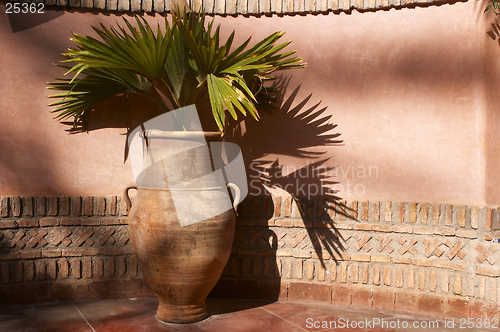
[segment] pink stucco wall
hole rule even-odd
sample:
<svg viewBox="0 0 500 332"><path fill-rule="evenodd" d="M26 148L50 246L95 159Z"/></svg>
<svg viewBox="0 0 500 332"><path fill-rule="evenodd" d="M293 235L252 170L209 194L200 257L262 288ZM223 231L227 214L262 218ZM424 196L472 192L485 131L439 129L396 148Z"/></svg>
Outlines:
<svg viewBox="0 0 500 332"><path fill-rule="evenodd" d="M285 173L323 159L322 167L338 167L328 170L342 198L439 202L466 204L500 204L498 165L500 148L497 137L500 119L495 103L500 97L493 86L498 80L500 47L486 33L493 18L482 14L482 5L474 0L466 3L418 8L360 13L276 17L232 17L218 18L226 35L235 28L240 41L252 34L256 40L276 30L286 31L285 39L293 41L291 45L308 63L307 69L290 72L283 109L273 116L264 114L260 123L248 120L228 135L240 144L251 176L254 161L265 161L283 166ZM62 70L51 65L61 59L59 53L70 44L71 30L80 34L91 34L90 25L114 23L116 16L91 13L67 13L52 21L28 30L12 33L3 7L0 13L0 92L0 195L103 194L119 194L124 186L133 180L129 165L124 162L125 128L109 128L71 135L64 131L69 127L52 120L44 83L62 75ZM342 145L324 146L316 120L330 116L329 122L339 125L324 134L341 133ZM299 177L306 184L321 184L317 176L304 172ZM119 127L125 122L115 111L108 119L99 119L105 128L116 115ZM270 182L282 187L285 182L275 176ZM122 102L117 99L115 107L119 110ZM298 148L308 151L299 157ZM301 117L301 112L310 112L308 117ZM251 178L256 189L259 181ZM311 152L321 152L315 158Z"/></svg>
<svg viewBox="0 0 500 332"><path fill-rule="evenodd" d="M499 56L499 35L494 33L494 29L490 26L488 30L496 38L487 37L485 42L486 50L485 84L486 96L486 126L485 130L486 136L485 175L485 191L486 203L491 204L499 204L500 200L500 176L499 172L500 158L500 140L498 135L500 131L500 112L498 107L500 100L500 92L496 86L500 72L500 64L498 60Z"/></svg>

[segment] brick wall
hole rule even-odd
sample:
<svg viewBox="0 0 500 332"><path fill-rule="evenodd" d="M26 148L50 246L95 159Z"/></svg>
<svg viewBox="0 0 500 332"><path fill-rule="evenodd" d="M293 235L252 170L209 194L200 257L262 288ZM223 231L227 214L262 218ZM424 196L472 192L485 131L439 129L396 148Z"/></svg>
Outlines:
<svg viewBox="0 0 500 332"><path fill-rule="evenodd" d="M266 197L249 200L241 208L233 255L215 292L219 295L269 298L278 295L282 299L331 303L341 306L376 309L441 317L481 317L486 315L499 317L500 245L492 241L499 224L499 209L424 203L348 201L308 200L297 201L282 197ZM343 252L336 254L335 237L343 236Z"/></svg>
<svg viewBox="0 0 500 332"><path fill-rule="evenodd" d="M232 255L212 295L248 298L267 298L294 301L324 302L347 307L368 308L436 316L476 317L499 316L500 244L493 242L500 227L500 210L492 208L441 204L394 202L338 201L323 199L296 201L288 197L250 197L240 207ZM152 295L141 279L130 245L125 209L120 197L62 196L58 197L0 197L0 300L2 304L67 299Z"/></svg>
<svg viewBox="0 0 500 332"><path fill-rule="evenodd" d="M0 303L26 302L81 298L94 298L110 296L140 296L147 293L143 288L136 262L129 243L128 226L120 198L115 196L107 197L78 196L42 197L4 197L0 199Z"/></svg>

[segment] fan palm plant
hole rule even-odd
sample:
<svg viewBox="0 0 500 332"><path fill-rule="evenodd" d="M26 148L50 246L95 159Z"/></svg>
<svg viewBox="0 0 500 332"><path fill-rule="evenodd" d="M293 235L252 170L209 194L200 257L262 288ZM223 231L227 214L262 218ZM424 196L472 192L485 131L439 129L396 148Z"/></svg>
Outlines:
<svg viewBox="0 0 500 332"><path fill-rule="evenodd" d="M113 96L125 94L140 94L154 101L167 111L197 103L208 94L214 119L221 133L224 133L226 109L235 120L239 113L259 119L258 109L272 112L275 90L266 83L275 79L274 72L287 69L300 68L305 66L301 58L294 56L295 51L281 52L290 42L277 44L284 33L277 31L250 47L251 37L237 47L233 47L234 30L224 43L220 41L220 26L214 27L214 19L207 23L203 12L174 10L170 23L165 16L162 30L159 23L155 32L144 18L135 16L136 28L124 17L124 26L106 27L102 24L93 28L101 40L88 36L84 37L74 33L72 40L76 45L62 54L66 57L63 66L72 77L49 83L49 88L59 92L48 97L60 99L49 106L57 106L52 112L62 121L72 117L74 127L81 123L87 130L89 113L95 105Z"/></svg>

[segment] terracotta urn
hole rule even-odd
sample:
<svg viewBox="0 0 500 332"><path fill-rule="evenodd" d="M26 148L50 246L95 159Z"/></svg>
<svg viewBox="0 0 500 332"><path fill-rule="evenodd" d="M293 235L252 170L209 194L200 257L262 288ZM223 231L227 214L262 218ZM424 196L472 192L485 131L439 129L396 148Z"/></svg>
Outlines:
<svg viewBox="0 0 500 332"><path fill-rule="evenodd" d="M213 171L212 159L207 154L207 146L191 149L182 148L184 143L189 143L189 132L184 135L180 132L162 138L173 141L168 143L180 152L171 154L163 160L155 162L144 172L148 178L153 179L131 184L125 188L124 198L129 210L129 230L132 247L145 281L159 300L157 316L160 320L172 323L190 323L202 320L209 316L205 303L206 298L219 279L230 255L235 227L236 205L224 212L206 219L187 225L181 225L179 208L186 209L190 213L196 213L204 209L228 203L222 201L229 199L227 187L207 180L195 181L196 188L170 188L168 183L178 183L198 178ZM166 163L179 166L178 172L173 172L163 179L165 187L161 189L149 188L148 181L159 181ZM196 195L197 199L181 201L179 194L188 195ZM128 191L133 188L137 190L132 204L129 198ZM207 141L220 135L216 133L203 133ZM233 188L239 196L239 189L232 184L227 185ZM235 203L240 198L235 197Z"/></svg>

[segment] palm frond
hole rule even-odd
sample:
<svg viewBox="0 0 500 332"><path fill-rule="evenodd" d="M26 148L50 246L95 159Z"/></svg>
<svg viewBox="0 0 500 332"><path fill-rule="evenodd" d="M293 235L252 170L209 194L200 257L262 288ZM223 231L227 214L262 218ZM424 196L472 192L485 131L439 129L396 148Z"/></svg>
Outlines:
<svg viewBox="0 0 500 332"><path fill-rule="evenodd" d="M71 79L61 79L49 84L49 89L59 92L49 97L62 99L49 105L57 107L53 110L59 120L74 117L74 123L88 119L89 112L96 104L118 94L133 93L145 95L168 110L164 102L153 97L152 90L161 94L176 108L196 103L207 94L211 103L213 116L221 132L224 132L226 110L235 120L240 115L248 114L259 120L258 108L269 112L273 108L275 89L266 87L266 83L275 79L273 72L306 67L301 58L295 56L295 51L281 53L291 42L277 43L285 33L275 32L250 47L251 37L244 41L241 45L233 47L235 32L231 33L227 40L220 41L220 25L215 26L213 19L207 23L205 12L172 10L172 24L165 18L162 30L159 23L155 33L145 18L136 16L133 23L124 18L123 25L92 27L100 39L75 34L72 40L76 45L62 54L67 58L63 62L72 64L61 66L67 69L67 74L73 75Z"/></svg>

